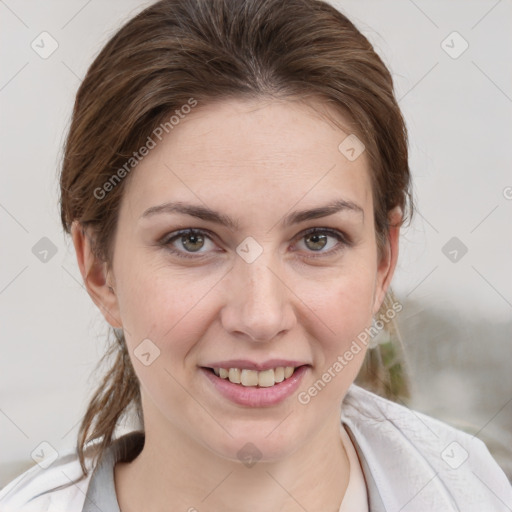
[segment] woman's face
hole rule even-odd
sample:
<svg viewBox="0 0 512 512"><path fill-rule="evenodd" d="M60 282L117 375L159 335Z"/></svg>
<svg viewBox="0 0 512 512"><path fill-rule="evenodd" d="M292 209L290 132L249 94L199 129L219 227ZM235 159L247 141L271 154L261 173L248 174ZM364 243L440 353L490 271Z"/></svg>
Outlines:
<svg viewBox="0 0 512 512"><path fill-rule="evenodd" d="M301 102L231 100L197 107L176 126L133 170L122 200L115 239L112 272L107 278L116 295L103 286L100 292L111 325L123 327L133 365L140 381L146 434L177 437L234 460L241 457L240 450L250 441L265 460L284 458L339 421L340 402L359 371L366 349L360 342L358 352L350 347L378 311L396 262L396 233L392 229L391 256L378 261L368 163L365 151L358 158L337 148L347 135ZM271 385L282 378L282 370L242 373L242 383L232 383L207 368L271 369L306 365L287 380ZM316 394L307 390L321 379ZM236 381L239 371L232 370L230 377ZM190 229L196 230L195 234L177 232ZM352 360L343 357L351 349ZM330 370L331 378L321 376Z"/></svg>

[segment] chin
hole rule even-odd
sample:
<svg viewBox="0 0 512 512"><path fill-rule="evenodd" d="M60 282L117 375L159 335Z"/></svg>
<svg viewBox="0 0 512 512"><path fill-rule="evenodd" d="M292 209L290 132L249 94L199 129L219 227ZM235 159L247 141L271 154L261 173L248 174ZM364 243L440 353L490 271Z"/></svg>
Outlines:
<svg viewBox="0 0 512 512"><path fill-rule="evenodd" d="M219 439L214 440L214 442L208 446L210 450L220 457L233 462L240 462L250 467L257 462L275 462L286 458L294 451L292 447L284 443L282 438L269 439L268 433L280 422L276 422L272 428L268 429L255 429L253 434L248 431L243 434L237 435L236 432L230 431L234 438L225 439L225 443L219 445ZM292 439L288 430L287 440Z"/></svg>

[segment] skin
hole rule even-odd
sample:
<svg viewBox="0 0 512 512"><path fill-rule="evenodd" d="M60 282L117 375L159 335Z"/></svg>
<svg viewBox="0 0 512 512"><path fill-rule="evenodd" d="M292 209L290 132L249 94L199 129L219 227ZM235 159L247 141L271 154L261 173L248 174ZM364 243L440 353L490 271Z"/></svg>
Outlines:
<svg viewBox="0 0 512 512"><path fill-rule="evenodd" d="M348 134L322 116L325 111L343 122L348 121L318 101L230 99L197 107L154 148L132 172L124 190L115 237L112 268L96 260L77 222L72 231L79 266L89 293L112 327L123 327L133 366L140 380L147 444L134 462L115 465L116 492L122 512L167 510L170 502L174 510L223 511L337 511L345 494L350 467L339 433L341 401L357 375L366 353L365 347L305 406L296 397L310 387L347 349L379 309L392 278L398 255L399 227L391 227L383 257L378 259L367 153L350 162L337 148ZM239 357L261 362L280 357L312 364L297 391L276 406L253 408L234 404L219 394L197 368L211 362ZM141 220L142 212L151 207L175 200L209 207L238 221L238 231L184 214L157 214ZM279 222L292 211L319 207L337 198L358 204L364 213L348 210L285 227ZM180 258L158 242L166 235L189 227L208 231L202 240L177 238L168 245L197 259ZM132 352L147 337L159 348L161 356L145 367ZM264 251L250 264L237 254L236 247L250 235ZM353 242L345 246L328 232L326 239L312 239L300 233L311 227L337 229ZM251 468L241 463L236 454L249 441L261 451L261 459ZM402 212L397 208L390 213L390 223L399 223Z"/></svg>

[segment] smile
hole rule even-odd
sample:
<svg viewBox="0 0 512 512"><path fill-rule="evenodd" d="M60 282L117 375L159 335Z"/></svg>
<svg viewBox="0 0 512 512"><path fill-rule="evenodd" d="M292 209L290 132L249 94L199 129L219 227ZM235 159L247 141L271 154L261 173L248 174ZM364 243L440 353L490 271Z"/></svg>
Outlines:
<svg viewBox="0 0 512 512"><path fill-rule="evenodd" d="M223 379L228 379L231 383L240 384L247 387L271 387L291 377L293 374L296 368L290 366L282 367L260 371L247 369L233 368L213 368L214 374Z"/></svg>
<svg viewBox="0 0 512 512"><path fill-rule="evenodd" d="M214 392L239 405L258 407L273 406L283 401L297 390L304 376L311 369L309 364L296 367L278 367L260 371L236 368L215 368L201 367L200 370L207 379Z"/></svg>

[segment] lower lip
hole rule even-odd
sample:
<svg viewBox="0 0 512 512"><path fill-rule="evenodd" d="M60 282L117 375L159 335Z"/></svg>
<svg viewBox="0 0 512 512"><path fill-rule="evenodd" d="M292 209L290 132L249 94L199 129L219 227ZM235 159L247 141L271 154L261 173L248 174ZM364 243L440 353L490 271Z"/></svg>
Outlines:
<svg viewBox="0 0 512 512"><path fill-rule="evenodd" d="M305 365L296 369L291 377L270 387L247 387L240 384L235 384L226 379L221 378L215 375L212 371L205 368L199 368L202 372L222 395L236 404L253 407L260 407L271 406L280 403L295 392L299 386L305 373L309 370L309 366Z"/></svg>

